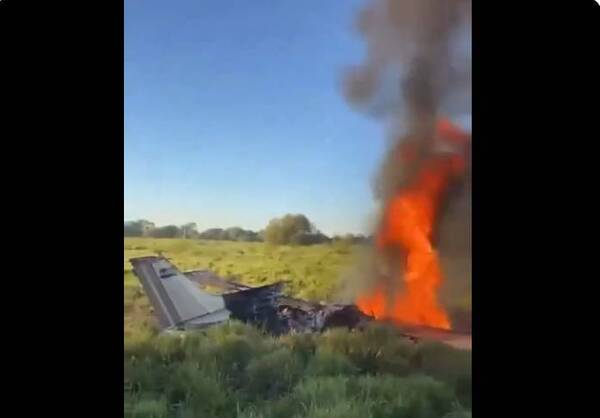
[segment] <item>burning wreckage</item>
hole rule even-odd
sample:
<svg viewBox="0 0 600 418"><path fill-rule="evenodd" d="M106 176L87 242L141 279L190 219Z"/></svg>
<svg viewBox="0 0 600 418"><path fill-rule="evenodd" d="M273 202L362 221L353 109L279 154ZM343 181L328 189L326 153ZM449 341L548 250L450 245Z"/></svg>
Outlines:
<svg viewBox="0 0 600 418"><path fill-rule="evenodd" d="M181 272L166 259L162 257L151 256L131 259L134 273L139 279L151 303L162 330L185 330L198 329L224 322L229 319L236 319L262 328L276 335L292 332L318 332L334 327L357 328L374 318L361 312L356 306L335 304L324 305L287 297L282 294L284 283L280 282L254 288L225 280L208 271ZM218 288L225 292L219 295L202 291L202 287Z"/></svg>
<svg viewBox="0 0 600 418"><path fill-rule="evenodd" d="M368 323L377 319L364 313L354 305L332 304L320 304L292 298L283 295L283 282L276 283L254 288L223 279L209 271L199 271L181 272L169 261L164 257L151 256L130 259L134 273L140 281L157 317L160 327L164 331L178 330L185 331L204 328L225 322L230 319L235 319L257 326L275 335L280 335L291 332L300 333L321 332L331 328L340 327L359 329ZM434 339L461 348L470 349L470 335L432 328L407 326L402 328L405 336L415 342L422 339ZM201 289L209 287L221 289L222 294L212 294Z"/></svg>

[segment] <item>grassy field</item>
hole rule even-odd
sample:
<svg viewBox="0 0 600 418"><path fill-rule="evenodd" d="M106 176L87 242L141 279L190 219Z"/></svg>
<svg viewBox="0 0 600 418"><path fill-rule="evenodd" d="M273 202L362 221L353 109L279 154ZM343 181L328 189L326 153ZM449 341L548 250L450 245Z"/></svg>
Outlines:
<svg viewBox="0 0 600 418"><path fill-rule="evenodd" d="M262 417L266 418L407 417L470 417L471 391L470 354L435 344L412 345L391 329L375 325L363 333L335 330L316 336L293 335L277 338L264 335L252 327L234 323L183 337L157 335L149 304L127 261L132 257L161 254L170 258L181 270L206 269L251 285L265 284L279 280L291 280L286 292L290 295L313 300L333 300L342 286L343 274L360 254L361 246L321 245L306 247L270 246L260 243L128 238L124 244L125 417ZM470 310L470 283L450 283L444 293L445 302L451 307Z"/></svg>

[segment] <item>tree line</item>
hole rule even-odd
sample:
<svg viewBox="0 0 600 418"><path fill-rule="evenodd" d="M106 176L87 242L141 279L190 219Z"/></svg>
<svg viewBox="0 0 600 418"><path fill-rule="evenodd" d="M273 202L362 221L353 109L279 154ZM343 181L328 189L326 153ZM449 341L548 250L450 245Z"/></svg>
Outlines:
<svg viewBox="0 0 600 418"><path fill-rule="evenodd" d="M275 245L308 245L341 242L351 244L360 244L368 242L370 238L363 235L348 234L341 236L337 235L332 237L327 236L317 229L313 223L303 214L288 214L282 217L270 220L266 227L260 231L247 230L239 227L224 228L211 228L201 232L197 231L197 224L192 222L179 226L175 225L157 226L152 222L144 219L124 222L124 237L178 238L229 241L258 242L264 242Z"/></svg>

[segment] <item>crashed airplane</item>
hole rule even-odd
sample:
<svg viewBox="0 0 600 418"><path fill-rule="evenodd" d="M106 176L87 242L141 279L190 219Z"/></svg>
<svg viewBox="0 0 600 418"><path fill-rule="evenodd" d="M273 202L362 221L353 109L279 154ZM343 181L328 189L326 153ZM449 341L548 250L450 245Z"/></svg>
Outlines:
<svg viewBox="0 0 600 418"><path fill-rule="evenodd" d="M131 258L134 274L138 277L151 304L162 331L183 331L201 329L235 319L261 328L272 334L277 335L293 332L300 333L321 332L330 328L343 327L350 329L359 329L375 319L363 313L354 305L332 304L327 305L309 302L284 296L282 292L284 282L276 283L254 288L222 279L210 271L194 271L181 273L167 258L156 256ZM406 337L415 342L423 339L439 341L463 349L471 349L471 335L425 327L406 326L402 328ZM208 286L222 290L223 294L212 294L200 289Z"/></svg>
<svg viewBox="0 0 600 418"><path fill-rule="evenodd" d="M224 280L208 271L197 271L182 273L164 257L151 256L131 259L134 273L140 281L157 317L162 330L183 330L200 329L234 319L260 327L276 335L292 332L318 332L333 327L340 327L356 328L373 319L353 305L322 305L285 297L282 293L284 282L253 288ZM219 295L207 293L199 287L211 286L220 288L228 292Z"/></svg>

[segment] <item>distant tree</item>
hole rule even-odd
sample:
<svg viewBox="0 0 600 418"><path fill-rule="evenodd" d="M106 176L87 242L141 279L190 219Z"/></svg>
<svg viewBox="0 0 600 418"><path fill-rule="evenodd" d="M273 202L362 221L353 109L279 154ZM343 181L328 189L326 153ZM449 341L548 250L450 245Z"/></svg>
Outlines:
<svg viewBox="0 0 600 418"><path fill-rule="evenodd" d="M258 233L250 230L246 230L242 228L238 227L232 227L227 229L215 228L208 229L198 234L198 238L202 239L211 240L222 240L239 241L250 242L261 241L262 239Z"/></svg>
<svg viewBox="0 0 600 418"><path fill-rule="evenodd" d="M160 227L153 229L150 233L151 236L155 238L176 238L182 235L180 228L174 225L169 225Z"/></svg>
<svg viewBox="0 0 600 418"><path fill-rule="evenodd" d="M332 240L333 243L348 245L359 244L365 244L369 242L368 238L361 234L354 235L350 233L343 235L335 235Z"/></svg>
<svg viewBox="0 0 600 418"><path fill-rule="evenodd" d="M358 234L353 237L353 243L358 244L366 244L369 242L369 238L362 234Z"/></svg>
<svg viewBox="0 0 600 418"><path fill-rule="evenodd" d="M226 233L226 239L234 241L242 241L246 242L259 241L260 239L257 233L253 231L244 229L237 227L229 228L225 231Z"/></svg>
<svg viewBox="0 0 600 418"><path fill-rule="evenodd" d="M244 234L245 232L242 228L238 227L230 227L232 228L227 228L225 231L225 237L224 239L232 241L237 241L242 239L240 239Z"/></svg>
<svg viewBox="0 0 600 418"><path fill-rule="evenodd" d="M149 236L152 230L155 229L155 224L152 222L143 219L138 221L140 224L142 231L142 235L145 236Z"/></svg>
<svg viewBox="0 0 600 418"><path fill-rule="evenodd" d="M314 234L314 238L313 239L315 244L327 243L331 242L331 238L328 236L318 231Z"/></svg>
<svg viewBox="0 0 600 418"><path fill-rule="evenodd" d="M257 232L253 231L246 231L246 232L243 238L243 241L250 242L259 242L263 240L261 236Z"/></svg>
<svg viewBox="0 0 600 418"><path fill-rule="evenodd" d="M183 238L195 238L197 235L197 227L196 223L192 222L185 224L181 227L181 231Z"/></svg>
<svg viewBox="0 0 600 418"><path fill-rule="evenodd" d="M133 221L128 221L124 223L124 236L133 237L148 236L155 227L154 223L143 219L139 220Z"/></svg>
<svg viewBox="0 0 600 418"><path fill-rule="evenodd" d="M142 236L142 230L138 222L133 221L129 221L124 223L124 236L127 237L138 237Z"/></svg>
<svg viewBox="0 0 600 418"><path fill-rule="evenodd" d="M310 235L318 233L305 215L298 214L296 215L288 214L283 217L272 219L264 230L264 238L265 242L276 245L287 244L296 244L303 245L303 243L311 240Z"/></svg>
<svg viewBox="0 0 600 418"><path fill-rule="evenodd" d="M261 229L263 230L258 231L257 235L259 240L261 241L265 241L265 229Z"/></svg>
<svg viewBox="0 0 600 418"><path fill-rule="evenodd" d="M222 240L224 237L224 230L220 228L211 228L199 233L198 237L201 239L212 240Z"/></svg>
<svg viewBox="0 0 600 418"><path fill-rule="evenodd" d="M291 237L290 244L295 245L311 245L325 243L332 241L328 236L318 231L316 232L308 232L310 233L305 232L297 233Z"/></svg>

